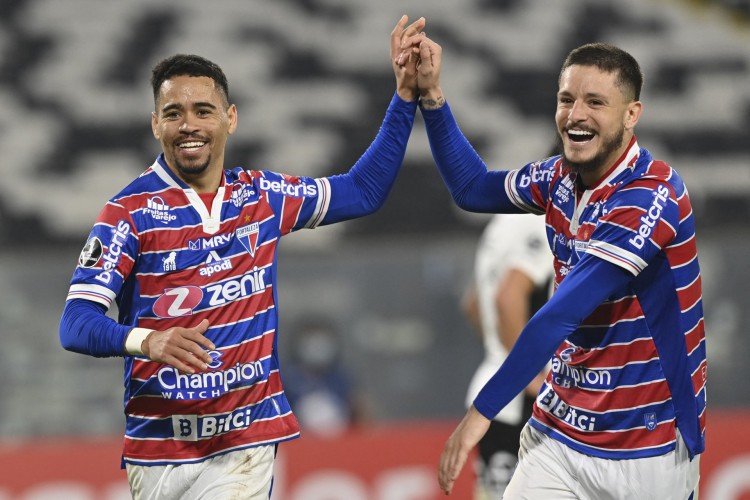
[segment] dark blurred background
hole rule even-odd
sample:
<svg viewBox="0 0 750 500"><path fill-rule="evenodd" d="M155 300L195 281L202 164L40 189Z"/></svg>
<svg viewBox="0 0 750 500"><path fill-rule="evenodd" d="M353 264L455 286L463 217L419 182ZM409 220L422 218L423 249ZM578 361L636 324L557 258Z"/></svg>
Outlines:
<svg viewBox="0 0 750 500"><path fill-rule="evenodd" d="M122 432L122 359L92 359L59 348L57 325L78 254L104 202L149 165L160 150L150 131L150 69L157 60L177 52L202 54L220 64L229 77L231 99L239 108L239 129L229 142L228 164L314 177L346 172L375 136L395 87L388 52L388 35L401 14L427 17L426 32L444 47L443 87L462 128L491 168L515 168L545 156L553 141L558 68L569 49L589 41L613 42L634 54L645 72L644 114L637 131L640 144L675 167L688 183L698 223L698 244L703 271L709 359L709 402L712 408L750 407L750 380L743 375L749 347L750 297L743 291L750 278L750 37L748 0L701 2L654 0L453 0L442 2L426 0L217 0L210 2L186 0L0 0L0 335L0 440L39 436L118 435ZM462 415L465 389L481 354L481 348L457 305L470 277L475 241L488 218L455 209L433 164L418 115L403 169L385 208L371 217L289 236L281 243L279 292L281 321L279 339L282 359L289 358L304 319L324 316L338 333L340 360L349 367L352 384L365 403L359 417L373 423L454 419Z"/></svg>

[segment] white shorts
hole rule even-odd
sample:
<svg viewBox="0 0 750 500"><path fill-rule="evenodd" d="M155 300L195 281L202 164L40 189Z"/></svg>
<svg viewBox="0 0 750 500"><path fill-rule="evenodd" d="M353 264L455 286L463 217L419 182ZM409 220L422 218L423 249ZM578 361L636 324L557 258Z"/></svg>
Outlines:
<svg viewBox="0 0 750 500"><path fill-rule="evenodd" d="M631 499L636 500L698 500L699 464L699 455L690 460L684 441L678 433L676 450L661 456L635 459L613 460L594 457L580 453L538 431L527 424L521 434L518 466L503 496L504 500L546 500L550 499L615 500Z"/></svg>
<svg viewBox="0 0 750 500"><path fill-rule="evenodd" d="M275 452L275 445L267 445L240 450L217 456L195 464L148 466L126 464L127 474L133 500L177 500L181 499L200 500L239 498L251 500L268 500L271 493Z"/></svg>

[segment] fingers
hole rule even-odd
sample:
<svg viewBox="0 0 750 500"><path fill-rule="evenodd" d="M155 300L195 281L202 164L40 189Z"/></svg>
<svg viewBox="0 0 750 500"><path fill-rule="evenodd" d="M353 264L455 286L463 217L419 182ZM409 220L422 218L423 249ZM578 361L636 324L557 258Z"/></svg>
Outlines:
<svg viewBox="0 0 750 500"><path fill-rule="evenodd" d="M402 40L411 38L422 31L426 23L425 17L421 17L407 27L408 16L403 15L392 32L391 35L391 55L395 62L400 66L405 65L408 61L406 51L402 50Z"/></svg>
<svg viewBox="0 0 750 500"><path fill-rule="evenodd" d="M186 373L194 373L198 370L205 370L213 360L208 352L215 349L214 343L204 335L209 326L208 320L204 319L198 325L188 328L174 327L167 330L154 332L147 337L148 350L144 349L144 353L153 361L169 364Z"/></svg>
<svg viewBox="0 0 750 500"><path fill-rule="evenodd" d="M455 482L466 461L468 455L462 452L458 446L457 447L455 441L452 437L447 443L440 459L439 475L438 478L441 490L448 496L451 492Z"/></svg>
<svg viewBox="0 0 750 500"><path fill-rule="evenodd" d="M406 28L401 35L401 39L415 35L421 32L424 28L426 24L426 19L423 17L421 17Z"/></svg>

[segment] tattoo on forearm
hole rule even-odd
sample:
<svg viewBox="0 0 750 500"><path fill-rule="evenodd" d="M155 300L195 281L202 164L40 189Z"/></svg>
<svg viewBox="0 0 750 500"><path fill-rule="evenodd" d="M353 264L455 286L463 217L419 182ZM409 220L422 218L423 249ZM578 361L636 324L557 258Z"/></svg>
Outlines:
<svg viewBox="0 0 750 500"><path fill-rule="evenodd" d="M429 110L441 108L446 102L444 98L441 96L436 99L437 100L433 99L425 98L420 99L420 103L423 109L427 109Z"/></svg>

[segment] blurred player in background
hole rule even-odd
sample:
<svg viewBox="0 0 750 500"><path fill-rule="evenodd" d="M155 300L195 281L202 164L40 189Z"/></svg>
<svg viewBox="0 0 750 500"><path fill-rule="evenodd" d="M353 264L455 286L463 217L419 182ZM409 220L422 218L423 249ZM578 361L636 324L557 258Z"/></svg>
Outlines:
<svg viewBox="0 0 750 500"><path fill-rule="evenodd" d="M532 314L541 307L548 297L553 276L552 256L547 243L544 219L530 215L496 214L490 220L480 238L475 258L473 283L466 292L462 305L465 316L482 338L485 355L471 381L467 395L467 407L471 407L473 400L502 363ZM531 416L532 406L546 375L545 369L529 385L492 419L488 431L479 442L476 466L477 480L475 490L475 500L487 500L501 498L517 463L520 431Z"/></svg>
<svg viewBox="0 0 750 500"><path fill-rule="evenodd" d="M404 15L391 34L391 59L398 86L378 134L371 146L346 174L314 179L240 168L224 169L225 142L237 127L238 111L231 103L225 74L217 65L196 55L177 55L157 63L151 76L156 110L152 113L152 131L164 150L147 170L108 202L100 214L78 261L60 323L60 339L65 349L94 356L123 356L125 360L125 431L123 460L134 499L220 498L269 499L277 443L299 436L299 428L281 385L276 339L277 317L276 261L279 238L293 231L343 221L372 213L383 204L401 165L416 110L416 62L400 66L394 62L401 36L417 33L424 25L423 18L408 26ZM104 314L115 300L119 311L118 323Z"/></svg>
<svg viewBox="0 0 750 500"><path fill-rule="evenodd" d="M643 77L636 59L616 46L599 43L582 45L569 53L560 69L555 120L563 154L510 171L488 169L458 127L440 85L441 47L422 33L404 40L398 60L419 52L418 82L422 112L436 165L458 206L476 212L545 214L555 270L555 293L527 324L505 362L477 396L467 414L447 442L440 460L439 483L449 493L471 450L487 431L491 420L550 362L550 372L535 402L532 418L522 432L518 466L505 493L505 499L596 498L693 499L699 482L699 458L705 447L706 397L706 355L700 269L698 262L693 211L686 187L676 171L639 146L634 130L643 110L640 100Z"/></svg>
<svg viewBox="0 0 750 500"><path fill-rule="evenodd" d="M333 321L326 317L306 314L289 333L291 337L291 359L285 364L284 379L287 396L303 432L310 432L323 437L331 437L339 435L362 422L367 412L366 398L359 390L355 375L344 362L340 335Z"/></svg>

